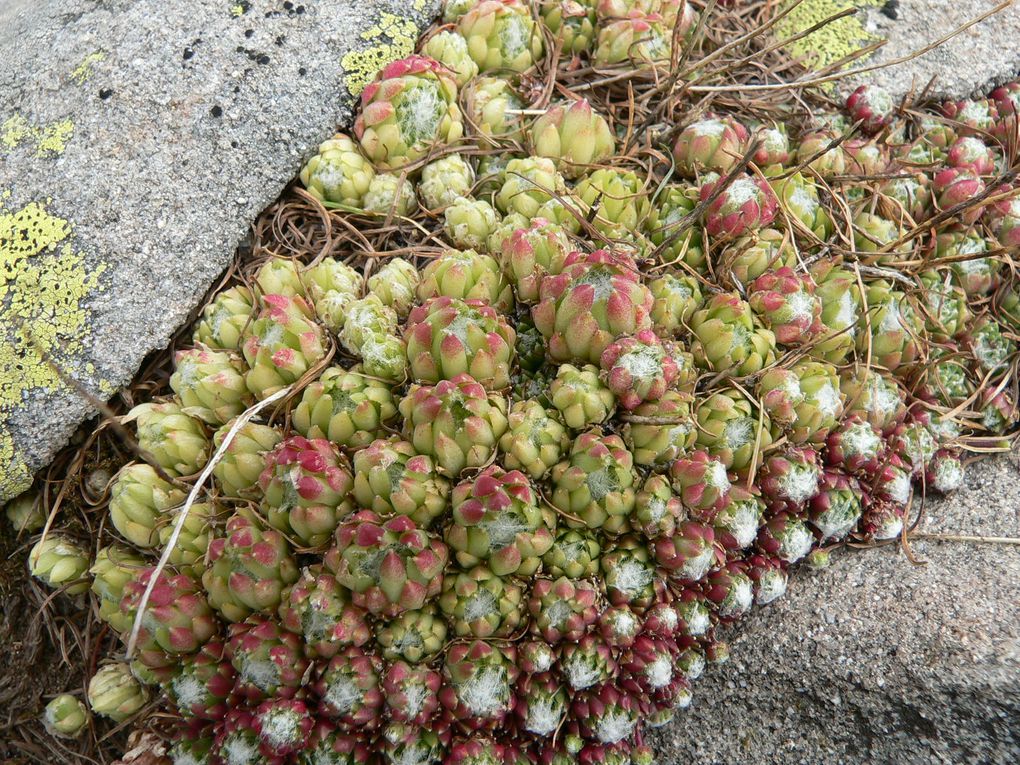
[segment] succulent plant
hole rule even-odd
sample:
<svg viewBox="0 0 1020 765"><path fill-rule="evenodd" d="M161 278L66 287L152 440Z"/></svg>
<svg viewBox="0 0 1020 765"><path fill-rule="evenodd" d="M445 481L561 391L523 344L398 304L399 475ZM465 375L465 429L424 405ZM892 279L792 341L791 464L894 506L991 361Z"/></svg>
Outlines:
<svg viewBox="0 0 1020 765"><path fill-rule="evenodd" d="M129 666L122 662L111 662L101 666L89 681L87 689L87 700L93 712L119 723L129 719L142 709L149 702L149 694L145 687L134 677Z"/></svg>
<svg viewBox="0 0 1020 765"><path fill-rule="evenodd" d="M375 174L374 169L351 138L343 134L338 134L319 145L317 152L302 168L300 174L301 181L310 194L322 201L359 209L363 205L364 197Z"/></svg>
<svg viewBox="0 0 1020 765"><path fill-rule="evenodd" d="M641 330L634 335L623 337L608 346L602 353L600 362L607 386L615 394L625 409L633 410L646 401L654 401L660 399L679 376L680 370L675 360L652 330Z"/></svg>
<svg viewBox="0 0 1020 765"><path fill-rule="evenodd" d="M332 575L325 572L317 565L303 570L299 579L289 588L279 607L279 614L282 626L303 637L306 653L317 658L331 658L342 648L348 646L362 646L372 637L364 610L353 604L346 592Z"/></svg>
<svg viewBox="0 0 1020 765"><path fill-rule="evenodd" d="M535 480L543 478L561 458L568 448L569 442L567 431L559 415L533 400L525 400L514 404L509 412L507 430L500 439L499 446L504 466L509 470L520 470Z"/></svg>
<svg viewBox="0 0 1020 765"><path fill-rule="evenodd" d="M448 250L423 268L417 292L418 301L424 302L433 297L444 297L465 300L480 300L498 310L505 310L512 302L512 291L495 259L488 255L482 255L471 250Z"/></svg>
<svg viewBox="0 0 1020 765"><path fill-rule="evenodd" d="M857 89L837 113L815 100L806 122L781 117L796 97L778 90L761 115L741 101L739 83L761 79L752 59L721 58L727 11L699 26L694 3L670 0L445 0L442 26L425 33L416 54L385 66L364 91L353 133L323 143L301 171L299 194L324 216L265 214L258 258L240 273L252 286L223 289L208 302L172 367L170 399L134 388L141 461L116 471L104 451L82 472L82 497L100 510L109 487L110 525L130 546L103 539L92 564L76 523L53 511L44 486L7 506L16 529L52 526L29 554L29 569L63 596L90 590L88 609L125 640L139 617L138 654L131 663L102 668L89 694L97 710L123 720L148 704L148 685L167 695L168 755L177 765L374 765L652 765L646 736L692 702L692 682L731 655L722 630L783 595L796 570L827 567L836 547L904 535L917 487L948 493L963 484L966 450L1005 449L1018 417L1010 372L1017 360L1020 296L1009 257L1020 242L1020 197L1012 173L1020 84L1010 83L986 97L906 111L873 84ZM45 721L55 733L76 734L89 714L66 694L53 701ZM731 92L721 116L669 95L671 65L692 93ZM186 491L209 459L212 475L183 514ZM253 402L280 393L281 401L248 419Z"/></svg>
<svg viewBox="0 0 1020 765"><path fill-rule="evenodd" d="M468 374L489 390L499 390L509 385L510 369L513 363L516 334L496 310L479 300L465 301L447 297L436 297L414 309L409 316L406 333L407 353L411 372L417 381L432 383L451 379L460 374Z"/></svg>
<svg viewBox="0 0 1020 765"><path fill-rule="evenodd" d="M241 510L226 522L225 534L211 541L208 550L209 565L202 577L202 582L211 605L229 622L240 622L252 613L270 613L276 610L282 598L284 588L298 578L297 567L289 546L282 534L274 529L263 528L251 513Z"/></svg>
<svg viewBox="0 0 1020 765"><path fill-rule="evenodd" d="M446 475L456 478L465 467L479 467L487 463L508 426L505 398L485 392L485 388L468 375L460 374L450 380L442 380L434 386L413 385L400 403L399 410L404 419L404 435L419 453L431 456Z"/></svg>
<svg viewBox="0 0 1020 765"><path fill-rule="evenodd" d="M84 731L88 725L89 718L88 711L83 702L70 694L64 693L56 696L47 703L43 715L43 722L47 732L60 738L74 739L79 737Z"/></svg>
<svg viewBox="0 0 1020 765"><path fill-rule="evenodd" d="M639 13L623 18L608 20L602 26L598 35L594 56L595 64L606 65L626 63L637 68L647 68L668 62L670 56L672 37L661 16L657 14L644 14Z"/></svg>
<svg viewBox="0 0 1020 765"><path fill-rule="evenodd" d="M597 163L611 156L615 148L614 138L604 117L592 109L587 99L580 99L567 104L555 104L531 124L528 135L536 155L553 159L561 173L568 178L576 178L585 172L586 167Z"/></svg>
<svg viewBox="0 0 1020 765"><path fill-rule="evenodd" d="M755 323L750 305L735 293L721 293L713 296L691 317L690 326L695 338L691 346L694 357L699 366L715 372L729 372L739 375L752 374L771 364L775 359L775 337L773 333Z"/></svg>
<svg viewBox="0 0 1020 765"><path fill-rule="evenodd" d="M747 129L735 119L723 117L711 117L691 123L681 132L673 149L673 154L679 171L690 179L709 171L725 174L733 168L743 155L749 136Z"/></svg>
<svg viewBox="0 0 1020 765"><path fill-rule="evenodd" d="M385 169L397 169L427 154L434 146L456 141L463 133L461 114L457 104L457 85L454 77L448 69L434 59L413 55L393 62L380 70L376 79L361 92L361 110L355 121L354 132L366 157L378 167Z"/></svg>
<svg viewBox="0 0 1020 765"><path fill-rule="evenodd" d="M468 52L482 73L503 70L518 72L526 70L542 55L544 47L543 38L532 17L529 8L516 0L483 0L473 6L457 20L457 32L466 39Z"/></svg>
<svg viewBox="0 0 1020 765"><path fill-rule="evenodd" d="M626 529L628 516L632 510L635 500L633 458L619 436L605 434L597 428L584 432L575 438L568 458L553 469L552 478L554 486L550 501L562 514L568 525L575 528L603 529L606 533L617 534Z"/></svg>
<svg viewBox="0 0 1020 765"><path fill-rule="evenodd" d="M242 351L249 369L245 377L247 388L258 398L265 398L287 385L295 382L325 356L323 331L313 319L313 311L304 299L299 296L274 295L270 294L262 297L263 307L257 318L246 328L243 338Z"/></svg>
<svg viewBox="0 0 1020 765"><path fill-rule="evenodd" d="M441 574L448 557L447 548L438 538L418 528L410 518L399 515L384 521L370 511L360 511L349 518L340 527L336 536L336 545L325 553L324 564L336 577L338 582L352 592L352 602L372 613L387 616L395 616L404 611L419 609L440 591L442 580Z"/></svg>
<svg viewBox="0 0 1020 765"><path fill-rule="evenodd" d="M449 482L439 474L430 456L417 454L411 444L393 436L388 439L380 439L355 453L353 496L358 504L381 515L397 514L409 516L419 527L426 528L446 510L450 488Z"/></svg>
<svg viewBox="0 0 1020 765"><path fill-rule="evenodd" d="M542 280L541 302L531 310L535 324L548 342L547 356L557 362L579 362L598 363L605 348L619 337L651 328L650 312L653 301L652 295L639 279L632 262L603 250L587 255L576 253L569 256L561 273Z"/></svg>
<svg viewBox="0 0 1020 765"><path fill-rule="evenodd" d="M265 456L282 440L282 434L275 428L249 421L239 427L219 459L213 468L213 475L222 494L228 497L240 497L248 495L258 483L258 479L265 467ZM213 437L213 448L218 451L229 433L233 428L234 420L218 429Z"/></svg>
<svg viewBox="0 0 1020 765"><path fill-rule="evenodd" d="M201 318L196 327L193 337L194 342L199 343L213 349L239 351L244 331L254 317L255 301L253 294L246 286L236 286L218 293L205 307Z"/></svg>
<svg viewBox="0 0 1020 765"><path fill-rule="evenodd" d="M171 477L195 474L204 466L210 454L209 439L201 422L183 411L182 407L174 401L144 403L134 406L123 421L136 423L139 447Z"/></svg>
<svg viewBox="0 0 1020 765"><path fill-rule="evenodd" d="M262 508L270 525L308 547L320 547L329 540L341 519L353 510L348 498L352 485L351 470L335 445L324 439L307 439L301 436L294 436L280 442L266 457L266 466L258 481L263 493Z"/></svg>
<svg viewBox="0 0 1020 765"><path fill-rule="evenodd" d="M60 588L69 595L77 595L88 591L90 586L87 576L90 564L88 553L73 540L65 536L53 533L42 538L33 546L28 555L28 565L30 573L36 578L53 588Z"/></svg>
<svg viewBox="0 0 1020 765"><path fill-rule="evenodd" d="M455 247L483 252L488 249L488 241L500 222L498 214L490 202L483 199L473 199L466 196L455 199L444 211L444 230ZM414 276L417 280L417 271Z"/></svg>

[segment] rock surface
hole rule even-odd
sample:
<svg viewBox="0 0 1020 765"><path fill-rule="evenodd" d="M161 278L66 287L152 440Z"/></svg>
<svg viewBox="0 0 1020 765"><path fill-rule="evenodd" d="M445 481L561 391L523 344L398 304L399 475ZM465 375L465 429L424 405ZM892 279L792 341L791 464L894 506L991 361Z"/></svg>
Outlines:
<svg viewBox="0 0 1020 765"><path fill-rule="evenodd" d="M933 763L1004 765L1020 762L1020 601L1015 592L1020 576L1020 547L1007 544L916 540L911 549L926 565L913 565L897 547L839 553L831 567L817 574L799 573L784 598L753 614L732 640L731 662L708 672L695 687L694 704L669 727L654 735L659 764L763 765L887 763L918 765ZM929 502L922 532L1020 538L1020 494L1016 459L999 458L970 467L966 487L950 498Z"/></svg>
<svg viewBox="0 0 1020 765"><path fill-rule="evenodd" d="M129 381L146 353L163 346L230 261L249 224L283 189L318 143L351 119L353 97L382 63L411 53L420 29L438 13L438 0L311 1L145 0L10 0L0 4L0 466L0 501L22 490L91 409L64 379L69 376L102 399Z"/></svg>
<svg viewBox="0 0 1020 765"><path fill-rule="evenodd" d="M872 42L886 40L885 44L867 60L856 62L852 66L883 65L911 55L1002 4L1000 0L837 0L802 0L789 16L777 24L777 35L784 40L848 7L860 7L857 15L839 20L790 46L791 54L819 63L831 63ZM921 56L870 72L843 83L844 88L860 82L873 82L886 88L898 98L910 92L921 92L934 77L931 95L961 97L983 94L995 86L1016 77L1020 71L1020 49L1015 42L1020 30L1020 3L1012 2L988 18Z"/></svg>

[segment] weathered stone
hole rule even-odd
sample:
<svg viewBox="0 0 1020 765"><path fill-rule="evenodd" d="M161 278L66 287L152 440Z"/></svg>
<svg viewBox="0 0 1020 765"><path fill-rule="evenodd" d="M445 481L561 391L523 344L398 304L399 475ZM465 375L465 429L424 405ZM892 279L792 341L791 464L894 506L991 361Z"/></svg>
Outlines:
<svg viewBox="0 0 1020 765"><path fill-rule="evenodd" d="M924 565L913 565L897 546L839 554L831 567L816 574L797 573L785 598L751 615L733 638L731 662L707 673L696 686L693 706L656 737L660 763L790 765L796 763L1001 764L1020 762L1020 602L1015 593L1020 576L1020 549L1015 544L917 540L910 547ZM949 498L927 502L923 533L1020 538L1020 495L1016 462L999 458L970 467L965 488Z"/></svg>
<svg viewBox="0 0 1020 765"><path fill-rule="evenodd" d="M775 26L777 38L785 39L847 8L856 7L860 9L855 16L843 18L789 45L791 54L817 65L832 63L871 43L885 41L881 48L867 59L853 62L852 67L881 65L910 56L999 5L991 0L930 0L924 3L905 0L802 0L792 12ZM873 82L886 88L898 99L908 93L922 91L934 77L931 95L959 97L983 94L995 86L1016 77L1020 69L1020 50L1015 41L1020 29L1020 4L1014 3L923 55L849 79L841 84L841 90L863 82Z"/></svg>
<svg viewBox="0 0 1020 765"><path fill-rule="evenodd" d="M438 13L438 0L312 1L179 1L11 0L0 5L0 466L0 501L21 491L91 409L61 374L103 399L129 380L147 352L164 346L233 255L248 226L296 174L303 159L340 124L350 124L353 98L382 64L412 52L420 29Z"/></svg>

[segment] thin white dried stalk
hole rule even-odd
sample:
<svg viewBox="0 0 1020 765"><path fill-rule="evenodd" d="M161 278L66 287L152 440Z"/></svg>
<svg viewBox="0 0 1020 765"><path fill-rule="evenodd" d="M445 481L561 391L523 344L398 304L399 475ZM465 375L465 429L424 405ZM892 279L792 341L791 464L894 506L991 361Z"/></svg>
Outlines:
<svg viewBox="0 0 1020 765"><path fill-rule="evenodd" d="M269 405L289 395L293 386L286 386L263 400L258 402L237 417L224 439L197 479L175 520L172 533L154 570L151 574L135 615L124 658L130 660L134 652L146 607L158 578L166 566L179 538L181 531L192 506L200 493L205 482L226 451L241 428L258 413Z"/></svg>

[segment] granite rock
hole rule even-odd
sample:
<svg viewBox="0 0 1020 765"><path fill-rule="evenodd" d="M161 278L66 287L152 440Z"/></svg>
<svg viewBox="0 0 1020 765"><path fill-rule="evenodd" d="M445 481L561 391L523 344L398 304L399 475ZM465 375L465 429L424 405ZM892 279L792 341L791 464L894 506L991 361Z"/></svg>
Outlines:
<svg viewBox="0 0 1020 765"><path fill-rule="evenodd" d="M351 120L354 96L382 64L410 53L421 30L438 12L438 0L253 0L247 3L224 0L10 0L0 5L0 465L0 501L21 491L92 409L67 380L72 379L101 400L129 381L147 352L163 347L233 256L251 221L278 196L316 145Z"/></svg>

